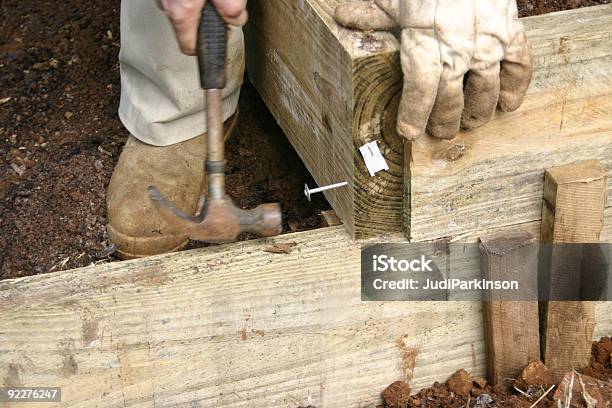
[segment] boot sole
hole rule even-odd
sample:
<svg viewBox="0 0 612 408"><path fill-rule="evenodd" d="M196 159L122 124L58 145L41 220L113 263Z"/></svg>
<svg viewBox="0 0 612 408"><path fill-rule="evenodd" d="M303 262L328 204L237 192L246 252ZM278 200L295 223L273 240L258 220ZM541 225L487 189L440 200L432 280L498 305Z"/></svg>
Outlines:
<svg viewBox="0 0 612 408"><path fill-rule="evenodd" d="M185 240L175 247L167 249L162 249L159 251L148 253L141 253L129 252L118 249L115 252L119 258L123 260L136 259L169 253L176 252L184 249L189 244L190 240L186 237ZM148 238L136 237L132 237L117 231L110 225L107 225L107 230L109 235L116 239L109 239L113 242L118 242L116 241L133 243L137 242L141 245L146 244L147 241L152 241L157 240L160 238L152 237Z"/></svg>

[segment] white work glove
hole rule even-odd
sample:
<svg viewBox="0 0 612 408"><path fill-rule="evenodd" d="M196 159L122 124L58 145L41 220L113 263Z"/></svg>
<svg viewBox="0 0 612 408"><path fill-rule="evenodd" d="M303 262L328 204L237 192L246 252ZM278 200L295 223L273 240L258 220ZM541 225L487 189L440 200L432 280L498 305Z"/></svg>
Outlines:
<svg viewBox="0 0 612 408"><path fill-rule="evenodd" d="M461 127L469 130L482 125L490 120L497 106L503 111L514 111L521 105L530 82L532 74L531 50L522 25L519 21L515 0L371 0L367 1L354 1L340 4L335 11L335 19L343 26L364 30L386 30L400 26L401 30L401 60L404 82L397 123L398 134L412 141L426 132L438 138L452 139Z"/></svg>

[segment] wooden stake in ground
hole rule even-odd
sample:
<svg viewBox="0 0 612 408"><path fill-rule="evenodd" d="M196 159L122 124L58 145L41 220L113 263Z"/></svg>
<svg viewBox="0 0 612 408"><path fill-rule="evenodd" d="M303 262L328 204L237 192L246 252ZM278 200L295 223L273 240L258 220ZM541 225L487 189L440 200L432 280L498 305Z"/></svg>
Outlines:
<svg viewBox="0 0 612 408"><path fill-rule="evenodd" d="M581 269L582 247L576 244L599 242L603 226L604 210L606 198L606 173L602 165L597 161L586 161L578 163L551 168L545 174L544 197L541 233L542 242L554 244L548 251L549 275L547 279L550 299L579 299L581 283L584 279ZM591 352L591 343L593 338L595 306L592 302L565 301L551 301L544 305L542 312L542 352L544 361L551 371L553 381L558 382L568 370L579 368L588 364Z"/></svg>
<svg viewBox="0 0 612 408"><path fill-rule="evenodd" d="M521 291L488 291L484 305L485 340L487 352L488 380L494 384L510 385L508 379L517 378L521 371L529 362L540 359L539 319L538 314L537 289L538 250L534 235L522 230L508 230L480 237L481 270L484 279L495 281L499 280L518 281Z"/></svg>

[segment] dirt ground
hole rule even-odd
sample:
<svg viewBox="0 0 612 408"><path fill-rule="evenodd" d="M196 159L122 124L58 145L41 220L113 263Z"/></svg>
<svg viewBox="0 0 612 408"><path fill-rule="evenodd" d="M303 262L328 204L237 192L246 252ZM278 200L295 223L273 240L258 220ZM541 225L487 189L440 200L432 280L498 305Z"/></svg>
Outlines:
<svg viewBox="0 0 612 408"><path fill-rule="evenodd" d="M120 91L117 55L119 50L119 0L100 2L66 0L60 4L47 0L3 0L0 14L0 279L57 271L113 260L113 250L105 231L106 217L105 190L127 135L116 115ZM314 182L252 87L246 85L241 103L242 112L237 133L228 146L229 173L228 178L229 192L241 206L251 207L263 202L279 201L284 209L285 231L315 228L320 225L318 214L329 206L320 195L310 204L302 196L302 184ZM521 16L606 2L602 1L519 0Z"/></svg>
<svg viewBox="0 0 612 408"><path fill-rule="evenodd" d="M558 11L602 4L608 4L611 0L517 0L520 17L542 14Z"/></svg>
<svg viewBox="0 0 612 408"><path fill-rule="evenodd" d="M484 380L480 378L471 378L463 369L456 373L445 383L436 383L430 387L422 390L414 395L410 395L410 389L405 383L401 382L392 383L382 394L386 402L385 408L491 408L496 407L503 408L530 408L548 388L548 384L541 386L528 388L528 395L522 395L518 392L510 392L499 386L491 386ZM609 336L593 344L590 365L579 371L583 374L607 382L612 383L612 364L610 359L612 352L612 340ZM534 407L543 408L556 408L556 404L553 400L554 391L559 387L557 386ZM574 400L577 405L580 398L575 395Z"/></svg>
<svg viewBox="0 0 612 408"><path fill-rule="evenodd" d="M1 9L0 49L0 279L57 271L113 260L113 249L105 232L106 218L105 192L115 164L128 134L117 117L120 88L117 55L119 51L119 1L105 2L65 1L60 8L53 1L5 0ZM303 183L315 184L308 172L252 86L247 84L243 90L240 120L235 134L228 144L228 192L240 206L250 208L264 202L280 202L284 213L285 231L320 227L319 211L331 208L321 195L314 196L311 204L303 196Z"/></svg>

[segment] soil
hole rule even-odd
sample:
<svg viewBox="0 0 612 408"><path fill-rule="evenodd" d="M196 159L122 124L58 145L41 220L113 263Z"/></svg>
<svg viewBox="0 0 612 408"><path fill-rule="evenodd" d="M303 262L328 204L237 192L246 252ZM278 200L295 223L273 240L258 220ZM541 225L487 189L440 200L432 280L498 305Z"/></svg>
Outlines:
<svg viewBox="0 0 612 408"><path fill-rule="evenodd" d="M5 0L0 11L0 162L0 279L44 273L115 260L105 229L106 219L105 191L122 147L128 135L117 116L120 87L117 56L119 49L119 1L94 2L67 0L60 7L53 1ZM228 191L240 206L250 208L265 202L280 202L284 212L285 232L320 227L320 211L330 208L321 194L314 197L311 204L303 196L303 183L316 184L251 85L244 86L237 132L228 143Z"/></svg>
<svg viewBox="0 0 612 408"><path fill-rule="evenodd" d="M406 389L407 385L401 382L395 382L382 392L383 399L391 402L384 404L385 408L440 408L444 407L453 408L481 408L496 407L529 408L548 388L548 384L540 384L541 380L547 376L539 373L530 385L534 386L526 390L529 395L525 395L507 390L500 386L492 386L483 379L479 378L470 378L466 370L459 370L444 384L437 382L430 387L422 390L409 397L409 393ZM612 348L612 338L606 337L597 342L593 343L591 360L589 366L579 370L580 373L612 384L612 364L611 360ZM536 407L546 407L553 408L557 405L553 400L554 392L550 392Z"/></svg>
<svg viewBox="0 0 612 408"><path fill-rule="evenodd" d="M608 4L611 0L517 0L517 4L519 11L519 15L522 17L543 14L557 11L573 9L577 8L602 4Z"/></svg>
<svg viewBox="0 0 612 408"><path fill-rule="evenodd" d="M119 0L100 2L66 0L58 8L58 3L50 0L4 0L0 9L0 196L0 279L44 273L115 260L105 229L106 219L105 190L127 134L117 117L119 94ZM309 204L302 196L303 184L314 182L253 88L247 84L244 88L238 132L228 145L229 172L228 177L229 193L242 207L249 208L263 202L278 201L284 208L285 232L320 227L320 211L330 207L320 195ZM609 2L610 0L518 0L520 12L522 16Z"/></svg>

